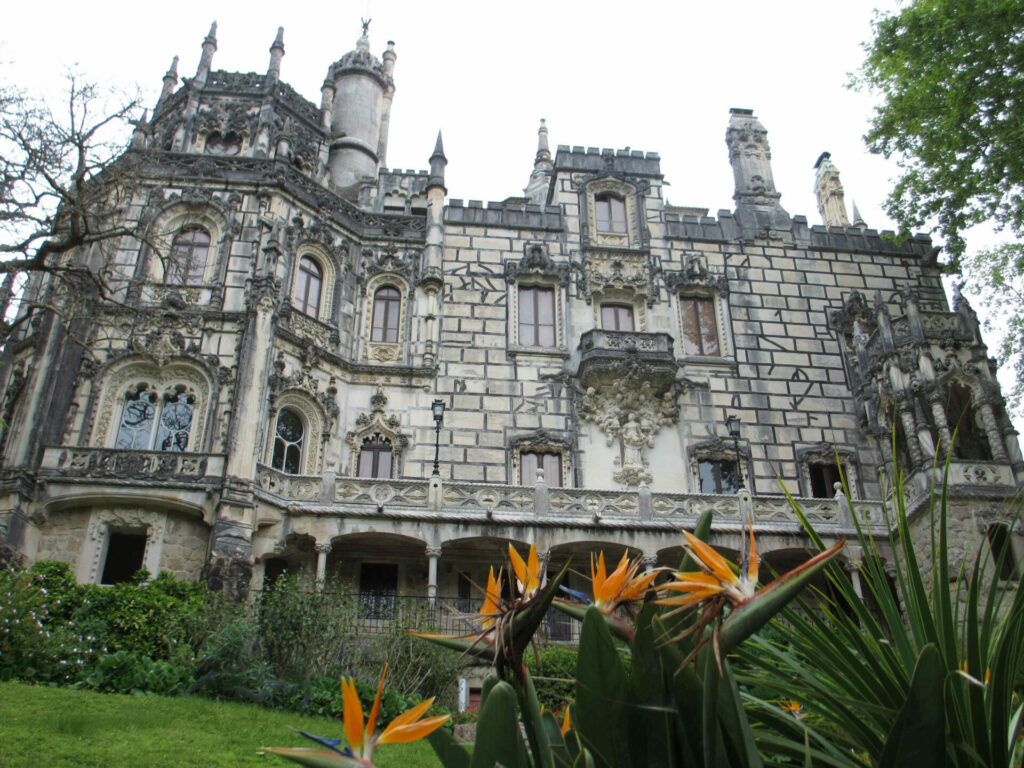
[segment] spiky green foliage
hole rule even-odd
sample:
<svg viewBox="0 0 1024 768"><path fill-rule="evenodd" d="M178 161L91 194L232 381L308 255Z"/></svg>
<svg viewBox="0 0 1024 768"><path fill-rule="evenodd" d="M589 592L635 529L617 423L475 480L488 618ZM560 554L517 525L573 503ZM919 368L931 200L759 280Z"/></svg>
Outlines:
<svg viewBox="0 0 1024 768"><path fill-rule="evenodd" d="M928 507L910 520L905 507L902 483L897 472L889 518L888 548L881 547L857 523L858 540L864 559L859 571L860 594L848 572L835 562L826 569L831 596L820 595L820 604L783 610L770 639L755 639L741 649L742 679L758 695L747 700L752 716L763 728L758 731L762 753L776 755L777 763L791 765L810 743L816 765L848 766L879 765L1012 766L1021 724L1021 674L1024 661L1024 594L1019 577L1010 583L996 578L1002 564L992 554L982 532L974 543L974 553L959 564L951 562L949 537L950 515L945 482ZM778 708L782 699L796 699L800 705L799 717ZM820 545L816 532L794 503L808 534ZM1019 514L1019 504L1004 522L1012 524ZM894 568L894 579L887 573L883 558Z"/></svg>

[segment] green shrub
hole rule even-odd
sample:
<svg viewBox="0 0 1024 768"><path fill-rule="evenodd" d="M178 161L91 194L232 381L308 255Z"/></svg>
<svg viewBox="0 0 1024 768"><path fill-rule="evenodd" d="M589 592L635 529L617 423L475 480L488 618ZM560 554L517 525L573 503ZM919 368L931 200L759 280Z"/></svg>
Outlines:
<svg viewBox="0 0 1024 768"><path fill-rule="evenodd" d="M102 692L125 693L149 693L161 695L176 695L185 692L193 678L191 665L183 666L164 660L154 660L140 654L126 651L119 651L98 657L97 662L89 667L82 676L81 684Z"/></svg>
<svg viewBox="0 0 1024 768"><path fill-rule="evenodd" d="M576 649L563 646L551 645L534 654L526 654L525 661L534 682L539 702L552 712L561 711L573 695L578 653Z"/></svg>

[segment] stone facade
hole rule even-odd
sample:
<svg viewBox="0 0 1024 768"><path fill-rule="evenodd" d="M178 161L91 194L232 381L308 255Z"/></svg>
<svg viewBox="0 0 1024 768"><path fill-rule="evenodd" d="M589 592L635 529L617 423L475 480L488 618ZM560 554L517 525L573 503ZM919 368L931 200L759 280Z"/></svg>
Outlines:
<svg viewBox="0 0 1024 768"><path fill-rule="evenodd" d="M550 145L544 123L524 196L488 203L446 198L444 148L439 134L427 171L400 171L384 166L396 59L393 45L375 58L366 37L330 68L317 106L279 80L284 37L275 39L266 76L212 71L216 29L210 30L196 76L180 87L173 66L150 120L139 124L130 149L142 168L124 224L135 234L113 243L102 265L116 301L92 298L86 323L36 311L6 348L0 539L18 557L66 559L82 580L100 580L109 557L141 558L141 564L244 594L284 568L355 583L363 593L467 600L509 542L536 544L550 570L572 557L580 569L595 550L641 555L648 566L679 563L680 531L714 509L714 543L735 550L748 516L759 532L764 560L778 568L803 555L807 545L782 489L798 498L827 541L851 534L854 514L881 540L894 432L911 510L920 519L936 458L953 445L952 488L962 538L1000 524L1002 507L1024 485L1024 464L972 311L964 299L948 307L930 240L920 235L900 245L846 213L839 171L825 153L814 180L825 227L786 212L772 177L767 131L750 110L732 110L725 138L736 181L735 211L678 208L667 202L657 153ZM54 286L46 277L30 282L31 296L53 298ZM835 495L837 457L854 503ZM431 407L436 400L446 406L439 431ZM111 554L125 536L137 550ZM1018 549L1021 531L1011 525L1007 540Z"/></svg>

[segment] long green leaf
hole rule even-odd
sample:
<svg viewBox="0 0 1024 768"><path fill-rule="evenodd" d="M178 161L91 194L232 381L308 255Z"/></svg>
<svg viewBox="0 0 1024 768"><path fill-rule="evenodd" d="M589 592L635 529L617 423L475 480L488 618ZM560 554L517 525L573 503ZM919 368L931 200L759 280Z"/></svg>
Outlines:
<svg viewBox="0 0 1024 768"><path fill-rule="evenodd" d="M278 756L311 768L366 768L365 762L327 750L312 748L263 748L261 751Z"/></svg>
<svg viewBox="0 0 1024 768"><path fill-rule="evenodd" d="M507 768L529 768L530 763L520 734L515 692L510 684L503 681L495 684L481 709L471 763L471 768L492 768L499 763Z"/></svg>
<svg viewBox="0 0 1024 768"><path fill-rule="evenodd" d="M943 701L943 692L946 673L940 652L935 644L928 644L922 651L915 669L907 699L886 741L885 747L876 768L901 768L905 766L926 766L937 768L946 764L945 715Z"/></svg>
<svg viewBox="0 0 1024 768"><path fill-rule="evenodd" d="M426 737L444 768L471 768L471 757L466 748L457 742L449 731L443 728L439 728Z"/></svg>
<svg viewBox="0 0 1024 768"><path fill-rule="evenodd" d="M574 713L577 717L574 728L593 757L595 763L603 768L627 767L630 763L622 733L624 721L622 712L626 687L626 675L612 636L599 610L591 606L586 615L581 632L577 663L576 690Z"/></svg>

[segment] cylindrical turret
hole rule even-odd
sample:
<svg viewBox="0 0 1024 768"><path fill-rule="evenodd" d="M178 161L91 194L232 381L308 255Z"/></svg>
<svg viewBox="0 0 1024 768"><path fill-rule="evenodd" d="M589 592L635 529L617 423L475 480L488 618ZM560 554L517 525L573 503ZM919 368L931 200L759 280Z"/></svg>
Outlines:
<svg viewBox="0 0 1024 768"><path fill-rule="evenodd" d="M376 176L380 157L385 149L386 129L382 131L386 109L393 86L391 74L396 56L390 47L383 63L370 53L368 36L364 33L357 42L357 47L331 66L327 77L334 82L331 127L332 139L329 164L331 181L338 186L347 187L365 178Z"/></svg>

